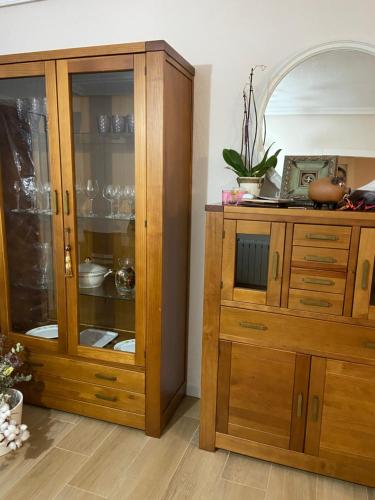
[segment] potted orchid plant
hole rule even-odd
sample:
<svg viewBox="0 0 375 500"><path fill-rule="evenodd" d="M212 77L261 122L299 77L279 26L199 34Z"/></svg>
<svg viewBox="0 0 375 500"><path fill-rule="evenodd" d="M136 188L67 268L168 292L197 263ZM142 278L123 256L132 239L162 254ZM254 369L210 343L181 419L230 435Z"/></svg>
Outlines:
<svg viewBox="0 0 375 500"><path fill-rule="evenodd" d="M249 193L254 196L258 196L266 174L269 169L277 167L277 158L281 150L279 148L274 154L269 155L272 144L265 152L261 160L256 163L256 148L259 138L259 133L258 116L256 102L254 95L253 81L255 69L259 68L263 71L266 66L256 66L250 69L249 81L245 86L243 92L243 110L242 135L241 148L240 152L233 149L223 149L223 159L228 164L227 168L233 171L237 176L238 185ZM265 142L265 132L266 128L264 123L264 128L263 147ZM266 117L263 117L264 122Z"/></svg>
<svg viewBox="0 0 375 500"><path fill-rule="evenodd" d="M22 358L23 346L19 343L5 351L5 340L4 336L0 335L0 456L4 455L10 451L20 448L25 441L29 438L29 432L26 425L22 424L22 418L23 396L21 392L14 388L17 384L31 380L31 375L23 373L22 368L24 364Z"/></svg>

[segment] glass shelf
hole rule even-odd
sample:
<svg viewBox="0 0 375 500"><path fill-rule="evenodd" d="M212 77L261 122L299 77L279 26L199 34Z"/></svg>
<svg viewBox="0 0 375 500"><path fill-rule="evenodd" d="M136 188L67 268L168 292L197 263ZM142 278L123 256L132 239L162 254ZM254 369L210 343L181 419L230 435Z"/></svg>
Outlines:
<svg viewBox="0 0 375 500"><path fill-rule="evenodd" d="M123 300L133 302L135 301L134 294L130 296L121 295L119 294L115 285L114 279L113 275L105 279L102 286L94 288L80 288L79 291L80 295L99 297L107 299L116 300Z"/></svg>
<svg viewBox="0 0 375 500"><path fill-rule="evenodd" d="M11 214L24 215L44 216L48 216L48 217L52 216L52 211L44 211L46 210L33 211L30 209L18 209L20 210L15 209L11 209L10 212Z"/></svg>
<svg viewBox="0 0 375 500"><path fill-rule="evenodd" d="M109 133L107 134L100 134L97 132L74 132L74 138L75 144L79 145L92 144L124 144L128 146L130 142L134 142L134 132L132 133L125 132L120 134Z"/></svg>

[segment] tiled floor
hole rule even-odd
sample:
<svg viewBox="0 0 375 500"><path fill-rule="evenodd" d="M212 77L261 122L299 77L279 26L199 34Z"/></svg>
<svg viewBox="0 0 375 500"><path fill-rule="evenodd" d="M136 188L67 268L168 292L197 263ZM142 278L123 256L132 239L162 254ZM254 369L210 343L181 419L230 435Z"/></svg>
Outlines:
<svg viewBox="0 0 375 500"><path fill-rule="evenodd" d="M143 500L173 499L228 500L375 500L375 490L345 482L331 479L219 450L215 454L198 449L199 401L193 398L186 398L178 410L178 414L160 440L147 437L140 431L66 413L29 406L25 407L24 420L30 427L32 437L24 447L16 453L0 458L0 499L25 500L97 500L101 498Z"/></svg>

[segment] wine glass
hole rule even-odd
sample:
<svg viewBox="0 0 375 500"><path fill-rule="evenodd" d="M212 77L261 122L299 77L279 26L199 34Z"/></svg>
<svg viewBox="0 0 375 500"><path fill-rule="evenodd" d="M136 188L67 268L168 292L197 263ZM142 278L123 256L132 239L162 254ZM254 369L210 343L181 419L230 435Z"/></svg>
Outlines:
<svg viewBox="0 0 375 500"><path fill-rule="evenodd" d="M20 212L20 195L22 187L21 182L18 180L17 179L14 183L13 187L16 193L16 201L17 205L15 210L13 211L17 212Z"/></svg>
<svg viewBox="0 0 375 500"><path fill-rule="evenodd" d="M102 194L105 199L110 202L110 215L106 217L113 218L114 218L113 204L115 199L117 195L117 186L110 184L103 188Z"/></svg>
<svg viewBox="0 0 375 500"><path fill-rule="evenodd" d="M99 193L99 184L97 180L95 179L88 179L85 190L86 195L90 201L90 210L88 216L91 217L95 217L96 215L93 210L93 202Z"/></svg>
<svg viewBox="0 0 375 500"><path fill-rule="evenodd" d="M120 210L120 206L122 197L122 189L120 185L116 185L115 188L115 199L117 202L117 208L115 218L121 218Z"/></svg>
<svg viewBox="0 0 375 500"><path fill-rule="evenodd" d="M51 210L50 205L50 197L51 187L49 182L48 181L40 185L41 186L40 191L42 195L45 199L45 210L43 210L43 212L48 214Z"/></svg>
<svg viewBox="0 0 375 500"><path fill-rule="evenodd" d="M129 208L129 216L127 217L130 221L135 219L134 209L135 195L135 191L133 186L127 185L129 186L125 186L124 191L123 190L124 197L128 204Z"/></svg>

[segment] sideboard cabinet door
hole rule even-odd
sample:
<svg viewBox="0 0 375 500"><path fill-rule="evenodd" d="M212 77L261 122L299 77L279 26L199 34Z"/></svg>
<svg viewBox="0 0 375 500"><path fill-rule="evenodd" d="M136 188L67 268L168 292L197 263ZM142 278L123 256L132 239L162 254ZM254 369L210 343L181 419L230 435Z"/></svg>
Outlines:
<svg viewBox="0 0 375 500"><path fill-rule="evenodd" d="M285 233L285 223L233 220L224 220L222 288L222 299L269 305L274 306L280 306Z"/></svg>
<svg viewBox="0 0 375 500"><path fill-rule="evenodd" d="M353 317L375 320L375 269L374 265L375 255L375 229L371 228L363 228L361 231L360 242L357 265L353 307Z"/></svg>
<svg viewBox="0 0 375 500"><path fill-rule="evenodd" d="M219 371L219 389L217 405L217 431L223 433L281 448L302 451L303 446L307 401L307 394L310 363L310 357L294 353L227 342L220 342Z"/></svg>
<svg viewBox="0 0 375 500"><path fill-rule="evenodd" d="M350 466L357 471L359 483L371 481L375 486L375 429L374 425L375 405L375 367L342 361L312 357L311 369L305 452L341 464Z"/></svg>

